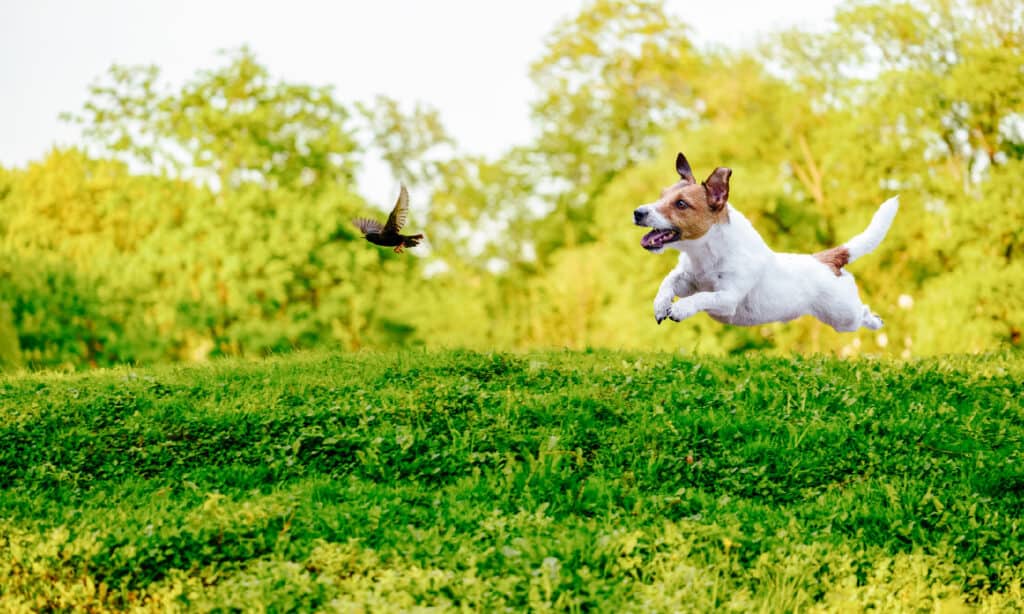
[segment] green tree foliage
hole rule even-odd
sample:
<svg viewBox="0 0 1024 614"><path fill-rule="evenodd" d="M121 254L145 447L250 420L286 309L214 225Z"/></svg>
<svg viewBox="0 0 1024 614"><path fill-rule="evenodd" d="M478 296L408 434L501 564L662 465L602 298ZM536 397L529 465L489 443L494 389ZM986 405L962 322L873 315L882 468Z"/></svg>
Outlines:
<svg viewBox="0 0 1024 614"><path fill-rule="evenodd" d="M606 184L622 170L655 154L665 135L665 129L699 114L699 94L705 61L688 39L688 27L669 16L658 0L596 0L587 4L580 14L559 24L548 37L546 52L531 65L531 76L540 94L532 109L539 133L534 149L534 158L543 180L537 182L555 209L535 230L541 253L595 239L589 228L593 210L587 206Z"/></svg>
<svg viewBox="0 0 1024 614"><path fill-rule="evenodd" d="M347 112L322 89L270 83L267 73L245 50L229 60L228 67L204 73L177 92L159 94L151 70L113 68L111 78L122 86L122 96L99 87L87 107L91 137L126 161L93 158L77 150L55 151L23 171L5 172L0 206L3 253L9 255L0 298L12 306L22 351L30 364L52 366L174 359L198 360L211 355L262 353L326 344L349 349L403 341L412 331L394 308L400 293L388 280L412 278L418 262L368 248L357 240L349 219L367 206L351 187L353 138L339 127ZM190 147L187 163L159 166ZM205 169L214 171L217 182L194 181ZM137 164L150 172L132 172Z"/></svg>
<svg viewBox="0 0 1024 614"><path fill-rule="evenodd" d="M579 15L560 23L548 38L546 52L531 66L531 75L541 94L532 110L541 132L536 149L542 153L552 179L564 180L572 195L584 195L622 169L657 152L666 126L674 126L679 120L696 114L695 106L704 60L689 41L685 24L669 17L659 1L596 0L587 4Z"/></svg>
<svg viewBox="0 0 1024 614"><path fill-rule="evenodd" d="M1009 0L929 0L921 3L851 2L842 6L826 32L786 31L749 50L702 49L690 40L688 27L657 0L594 0L554 28L529 71L539 93L531 108L537 137L492 158L460 153L434 109L420 102L385 99L343 105L328 88L279 81L245 48L227 53L224 63L172 88L154 67L115 67L92 87L89 101L76 116L89 140L90 153L61 149L24 169L0 169L0 301L9 307L22 359L30 365L89 365L267 352L322 345L350 349L418 344L479 348L606 347L721 352L754 350L915 355L1021 346L1024 313L1024 9ZM891 234L875 253L852 266L864 298L887 322L880 333L839 334L811 319L754 328L726 327L700 315L682 324L654 325L650 301L674 258L643 253L629 213L675 179L672 161L684 150L700 175L719 165L734 168L731 198L777 250L810 252L836 245L861 231L880 202L899 192L902 205ZM370 212L351 179L367 157L378 158L413 189L413 218L429 240L415 255L399 258L358 241L347 219Z"/></svg>
<svg viewBox="0 0 1024 614"><path fill-rule="evenodd" d="M21 353L17 327L14 319L14 315L9 305L5 303L0 303L0 371L17 369L23 365L23 358Z"/></svg>
<svg viewBox="0 0 1024 614"><path fill-rule="evenodd" d="M439 172L438 166L453 155L454 140L444 127L437 109L417 102L409 113L404 111L401 102L385 96L378 96L371 102L356 105L366 124L365 128L369 133L369 149L376 152L387 165L394 177L408 184L418 184L435 180Z"/></svg>
<svg viewBox="0 0 1024 614"><path fill-rule="evenodd" d="M17 367L26 362L31 366L56 366L70 368L81 366L108 366L125 358L117 352L122 328L106 311L94 284L55 259L26 261L7 257L0 262L0 366Z"/></svg>
<svg viewBox="0 0 1024 614"><path fill-rule="evenodd" d="M125 67L115 65L105 77L90 87L90 99L75 120L83 125L85 134L107 150L151 168L212 175L224 191L255 183L270 188L304 189L351 182L355 164L352 154L357 146L347 125L351 113L334 98L330 88L277 82L247 47L227 54L227 64L217 69L201 72L177 91L161 84L158 66Z"/></svg>

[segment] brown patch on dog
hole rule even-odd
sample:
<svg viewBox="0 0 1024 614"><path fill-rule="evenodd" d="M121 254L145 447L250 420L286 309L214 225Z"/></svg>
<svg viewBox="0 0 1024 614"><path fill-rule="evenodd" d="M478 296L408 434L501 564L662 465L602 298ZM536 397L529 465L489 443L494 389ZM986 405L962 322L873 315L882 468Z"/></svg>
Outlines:
<svg viewBox="0 0 1024 614"><path fill-rule="evenodd" d="M839 246L813 254L812 256L830 268L836 276L841 276L843 267L849 262L849 250L844 246Z"/></svg>
<svg viewBox="0 0 1024 614"><path fill-rule="evenodd" d="M704 183L707 194L707 200L712 210L716 210L724 208L727 204L729 192L729 181L732 173L731 169L724 167L719 167L715 169Z"/></svg>
<svg viewBox="0 0 1024 614"><path fill-rule="evenodd" d="M677 168L682 177L680 181L662 191L657 208L658 212L670 222L679 233L682 240L690 240L699 238L705 235L714 224L728 222L728 213L725 205L728 194L728 182L731 170L722 168L716 169L706 182L697 185L690 177L685 177L683 172ZM677 159L677 167L681 161Z"/></svg>

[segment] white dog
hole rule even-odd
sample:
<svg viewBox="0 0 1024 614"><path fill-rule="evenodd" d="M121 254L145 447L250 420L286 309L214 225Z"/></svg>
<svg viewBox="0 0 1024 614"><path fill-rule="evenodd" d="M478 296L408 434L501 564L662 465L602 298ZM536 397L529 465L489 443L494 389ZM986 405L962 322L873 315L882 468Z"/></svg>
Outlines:
<svg viewBox="0 0 1024 614"><path fill-rule="evenodd" d="M874 330L882 327L883 321L860 301L854 277L843 269L845 265L874 250L884 238L898 209L898 197L893 197L881 205L865 231L840 246L811 255L773 252L747 219L728 203L730 169L719 167L701 185L696 182L686 158L679 152L675 166L681 180L663 191L659 200L634 210L634 224L654 228L642 238L641 245L650 252L659 253L669 246L681 252L676 268L664 279L654 301L655 320L659 323L667 317L678 322L703 311L719 322L737 325L754 325L775 321L788 321L809 313L842 333L863 327Z"/></svg>

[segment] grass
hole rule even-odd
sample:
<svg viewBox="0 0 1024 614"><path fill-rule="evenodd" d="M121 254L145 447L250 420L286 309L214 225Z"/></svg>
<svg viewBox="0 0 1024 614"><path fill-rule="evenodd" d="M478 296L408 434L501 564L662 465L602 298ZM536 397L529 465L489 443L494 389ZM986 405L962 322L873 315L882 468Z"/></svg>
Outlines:
<svg viewBox="0 0 1024 614"><path fill-rule="evenodd" d="M74 375L30 374L0 378L0 611L78 610L269 610L388 611L421 609L619 611L956 611L959 607L999 611L1024 609L1024 359L1010 355L897 363L806 358L685 358L668 354L563 352L516 355L414 352L402 354L300 355L258 362L224 361L202 366L107 370Z"/></svg>

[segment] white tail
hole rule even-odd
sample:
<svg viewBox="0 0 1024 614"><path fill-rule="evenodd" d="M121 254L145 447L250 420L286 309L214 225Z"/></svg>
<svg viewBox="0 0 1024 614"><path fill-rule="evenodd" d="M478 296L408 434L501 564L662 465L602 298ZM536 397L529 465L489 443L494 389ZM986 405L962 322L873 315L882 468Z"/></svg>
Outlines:
<svg viewBox="0 0 1024 614"><path fill-rule="evenodd" d="M869 225L865 231L849 240L844 245L849 251L849 263L874 250L884 238L897 212L899 204L899 197L895 196L884 202L875 213Z"/></svg>

